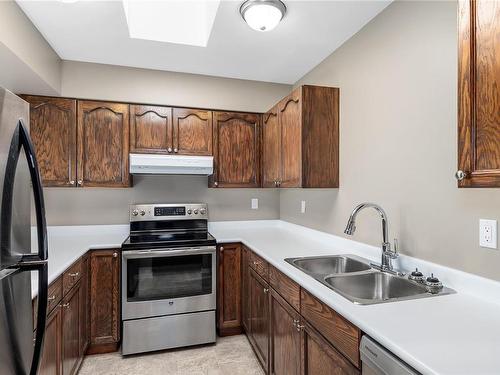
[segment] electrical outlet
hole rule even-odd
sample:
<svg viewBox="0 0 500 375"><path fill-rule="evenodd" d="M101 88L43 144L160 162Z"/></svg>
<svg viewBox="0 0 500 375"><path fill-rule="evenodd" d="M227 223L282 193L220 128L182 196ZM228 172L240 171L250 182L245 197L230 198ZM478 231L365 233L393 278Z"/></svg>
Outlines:
<svg viewBox="0 0 500 375"><path fill-rule="evenodd" d="M301 203L301 213L305 213L306 209L306 201L302 200Z"/></svg>
<svg viewBox="0 0 500 375"><path fill-rule="evenodd" d="M497 249L497 220L492 220L480 219L479 228L479 242L480 246L488 248Z"/></svg>
<svg viewBox="0 0 500 375"><path fill-rule="evenodd" d="M252 198L251 201L251 209L257 210L258 208L258 199L256 198Z"/></svg>

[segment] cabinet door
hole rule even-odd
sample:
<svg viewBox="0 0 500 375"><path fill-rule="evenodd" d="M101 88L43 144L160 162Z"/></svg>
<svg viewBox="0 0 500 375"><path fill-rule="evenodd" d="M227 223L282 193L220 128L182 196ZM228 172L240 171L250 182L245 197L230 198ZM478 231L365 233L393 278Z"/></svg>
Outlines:
<svg viewBox="0 0 500 375"><path fill-rule="evenodd" d="M35 149L39 168L42 180L44 186L76 186L76 101L71 99L53 98L30 96L24 96L23 98L30 103L30 133Z"/></svg>
<svg viewBox="0 0 500 375"><path fill-rule="evenodd" d="M270 318L269 311L270 299L269 286L267 282L266 282L251 269L250 283L251 303L251 337L256 355L266 373L268 373L269 366Z"/></svg>
<svg viewBox="0 0 500 375"><path fill-rule="evenodd" d="M88 256L85 256L82 261L81 271L82 271L80 290L80 354L82 357L84 356L88 346L89 342L89 289L88 287L89 283L88 272L89 264L89 260Z"/></svg>
<svg viewBox="0 0 500 375"><path fill-rule="evenodd" d="M218 322L219 334L222 336L241 333L241 257L240 244L225 244L218 247L219 260L218 275Z"/></svg>
<svg viewBox="0 0 500 375"><path fill-rule="evenodd" d="M125 187L129 186L129 108L128 104L82 101L78 101L78 122L77 126L78 136L78 146L77 181L79 186Z"/></svg>
<svg viewBox="0 0 500 375"><path fill-rule="evenodd" d="M302 121L301 98L301 88L298 88L280 102L278 115L281 129L281 170L280 187L300 187L302 176Z"/></svg>
<svg viewBox="0 0 500 375"><path fill-rule="evenodd" d="M278 107L273 107L272 109L263 115L262 136L262 187L277 187L280 179L281 155L281 134L278 117Z"/></svg>
<svg viewBox="0 0 500 375"><path fill-rule="evenodd" d="M463 179L457 175L459 187L500 187L500 45L499 41L500 29L500 5L497 1L479 0L474 1L459 0L459 58L458 101L458 169L466 173Z"/></svg>
<svg viewBox="0 0 500 375"><path fill-rule="evenodd" d="M135 153L172 153L172 109L168 107L135 105L130 105L130 152Z"/></svg>
<svg viewBox="0 0 500 375"><path fill-rule="evenodd" d="M241 276L241 289L242 296L241 300L242 318L242 324L244 329L247 334L250 334L250 295L250 279L249 254L249 250L244 246L242 246L241 267L242 267Z"/></svg>
<svg viewBox="0 0 500 375"><path fill-rule="evenodd" d="M224 112L214 112L214 166L215 170L211 180L211 186L218 187L259 187L260 183L259 171L260 159L259 145L260 131L260 115L256 114Z"/></svg>
<svg viewBox="0 0 500 375"><path fill-rule="evenodd" d="M61 340L62 326L62 318L61 307L56 307L52 313L47 318L46 328L43 347L42 357L39 371L39 375L60 375L62 372L61 363L62 365L62 344Z"/></svg>
<svg viewBox="0 0 500 375"><path fill-rule="evenodd" d="M271 288L271 333L270 362L271 374L280 375L300 375L301 364L300 360L301 348L300 315L275 291Z"/></svg>
<svg viewBox="0 0 500 375"><path fill-rule="evenodd" d="M79 365L80 353L80 343L79 339L80 331L80 284L76 284L73 288L63 300L62 307L62 356L63 374L68 375L73 373Z"/></svg>
<svg viewBox="0 0 500 375"><path fill-rule="evenodd" d="M175 108L173 112L173 152L182 155L195 155L208 156L212 155L213 132L212 125L212 112L204 110L188 109Z"/></svg>
<svg viewBox="0 0 500 375"><path fill-rule="evenodd" d="M97 353L108 352L117 350L120 337L120 278L120 259L118 250L93 250L90 254L90 344L89 353Z"/></svg>
<svg viewBox="0 0 500 375"><path fill-rule="evenodd" d="M332 346L311 326L305 323L302 332L302 348L301 352L302 368L302 375L329 375L333 374L340 375L359 375L360 371L356 368Z"/></svg>

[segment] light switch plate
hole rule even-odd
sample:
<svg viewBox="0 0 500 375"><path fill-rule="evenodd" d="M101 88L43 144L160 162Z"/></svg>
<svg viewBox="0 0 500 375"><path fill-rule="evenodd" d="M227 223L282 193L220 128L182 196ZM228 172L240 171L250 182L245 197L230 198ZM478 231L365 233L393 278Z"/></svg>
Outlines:
<svg viewBox="0 0 500 375"><path fill-rule="evenodd" d="M256 198L252 198L251 201L251 209L257 210L258 208L258 199Z"/></svg>
<svg viewBox="0 0 500 375"><path fill-rule="evenodd" d="M301 213L305 213L306 209L306 201L302 200L301 203Z"/></svg>
<svg viewBox="0 0 500 375"><path fill-rule="evenodd" d="M480 219L479 228L479 242L480 246L488 248L497 249L497 220L492 220Z"/></svg>

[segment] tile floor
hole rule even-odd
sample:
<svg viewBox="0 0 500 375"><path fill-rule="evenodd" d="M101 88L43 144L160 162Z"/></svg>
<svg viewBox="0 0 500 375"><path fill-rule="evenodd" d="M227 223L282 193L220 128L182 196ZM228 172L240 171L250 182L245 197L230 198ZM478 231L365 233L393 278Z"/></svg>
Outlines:
<svg viewBox="0 0 500 375"><path fill-rule="evenodd" d="M151 353L142 355L130 356L124 358L118 353L89 356L85 357L79 375L121 375L125 374L136 375L264 375L245 335L239 335L223 338L218 338L216 345L212 345Z"/></svg>

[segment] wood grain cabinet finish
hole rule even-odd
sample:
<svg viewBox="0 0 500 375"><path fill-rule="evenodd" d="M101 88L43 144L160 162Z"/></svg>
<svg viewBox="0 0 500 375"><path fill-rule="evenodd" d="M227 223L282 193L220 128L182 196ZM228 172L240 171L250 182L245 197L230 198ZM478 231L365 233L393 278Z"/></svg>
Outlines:
<svg viewBox="0 0 500 375"><path fill-rule="evenodd" d="M120 251L111 249L109 250L94 250L90 252L90 346L88 350L89 354L109 352L117 350L120 338Z"/></svg>
<svg viewBox="0 0 500 375"><path fill-rule="evenodd" d="M218 320L217 324L220 336L224 336L238 334L242 332L241 315L241 246L238 244L224 244L218 246L218 307L217 312Z"/></svg>
<svg viewBox="0 0 500 375"><path fill-rule="evenodd" d="M266 374L269 372L269 359L270 337L270 291L269 284L264 280L252 269L250 271L250 298L251 302L250 311L251 328L250 333L250 339L257 357Z"/></svg>
<svg viewBox="0 0 500 375"><path fill-rule="evenodd" d="M289 305L293 307L296 311L300 311L300 286L273 266L269 266L269 280L270 284L274 290L280 294Z"/></svg>
<svg viewBox="0 0 500 375"><path fill-rule="evenodd" d="M67 187L76 186L76 144L77 140L76 133L76 100L70 99L44 97L24 95L23 98L30 103L30 133L35 149L38 164L43 185L48 187L52 186L63 187Z"/></svg>
<svg viewBox="0 0 500 375"><path fill-rule="evenodd" d="M300 375L301 367L301 334L300 325L301 319L299 313L295 310L275 291L271 288L271 301L270 305L271 311L271 325L270 366L270 374L277 375Z"/></svg>
<svg viewBox="0 0 500 375"><path fill-rule="evenodd" d="M301 352L302 370L301 375L329 375L333 374L340 375L359 375L360 371L355 367L326 340L310 324L304 323L302 330L302 345Z"/></svg>
<svg viewBox="0 0 500 375"><path fill-rule="evenodd" d="M260 186L260 125L261 115L257 114L229 112L214 112L214 125L213 135L214 157L214 172L209 181L209 187L255 188Z"/></svg>
<svg viewBox="0 0 500 375"><path fill-rule="evenodd" d="M139 105L130 105L130 152L135 153L164 153L162 154L172 153L172 108L168 107Z"/></svg>
<svg viewBox="0 0 500 375"><path fill-rule="evenodd" d="M129 104L86 101L78 101L78 110L77 133L78 140L77 185L84 186L126 187L130 186L129 165Z"/></svg>
<svg viewBox="0 0 500 375"><path fill-rule="evenodd" d="M264 114L264 124L262 133L263 171L263 187L269 187L294 188L298 187L309 188L334 188L339 186L339 89L335 88L315 86L301 86L279 102L276 107ZM277 113L277 119L274 117L273 113ZM280 151L275 151L278 146Z"/></svg>
<svg viewBox="0 0 500 375"><path fill-rule="evenodd" d="M89 343L89 279L88 275L89 269L89 258L87 254L82 258L81 267L81 272L82 272L80 288L80 353L82 356L86 353Z"/></svg>
<svg viewBox="0 0 500 375"><path fill-rule="evenodd" d="M458 20L459 36L458 97L458 169L465 172L465 178L458 181L458 187L500 187L500 31L500 5L497 1L479 0L460 0Z"/></svg>
<svg viewBox="0 0 500 375"><path fill-rule="evenodd" d="M213 147L213 116L211 111L203 110L175 108L173 111L173 153L181 155L188 155L211 156L213 153L212 149Z"/></svg>
<svg viewBox="0 0 500 375"><path fill-rule="evenodd" d="M64 298L62 304L62 360L63 374L73 374L78 368L81 360L80 345L80 292L80 284L77 284Z"/></svg>
<svg viewBox="0 0 500 375"><path fill-rule="evenodd" d="M61 336L62 328L62 316L61 307L58 306L48 315L47 320L42 355L39 372L39 375L62 375L62 340Z"/></svg>
<svg viewBox="0 0 500 375"><path fill-rule="evenodd" d="M278 183L280 178L281 162L281 133L278 115L278 106L276 106L263 115L262 122L262 187L278 187Z"/></svg>
<svg viewBox="0 0 500 375"><path fill-rule="evenodd" d="M246 333L250 333L251 326L250 325L250 309L251 305L250 294L250 268L249 264L250 260L250 250L243 245L242 244L241 267L241 305L242 325Z"/></svg>

